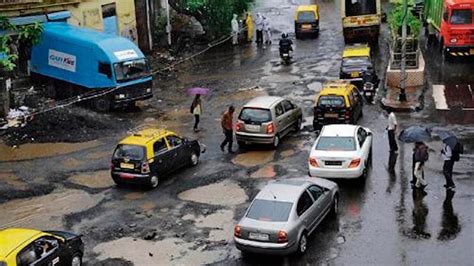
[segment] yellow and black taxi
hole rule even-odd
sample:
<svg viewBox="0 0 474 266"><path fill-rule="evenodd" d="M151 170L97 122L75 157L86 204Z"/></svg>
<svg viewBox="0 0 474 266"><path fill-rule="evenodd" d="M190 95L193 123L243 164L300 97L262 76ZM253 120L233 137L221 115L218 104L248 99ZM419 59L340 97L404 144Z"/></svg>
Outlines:
<svg viewBox="0 0 474 266"><path fill-rule="evenodd" d="M296 38L300 38L304 35L311 35L317 37L319 34L319 9L317 5L300 5L297 9L294 18L295 28L295 32Z"/></svg>
<svg viewBox="0 0 474 266"><path fill-rule="evenodd" d="M40 231L31 229L15 228L0 229L0 266L47 265L70 265L77 266L82 265L82 259L84 252L84 246L80 236L72 233L59 231Z"/></svg>
<svg viewBox="0 0 474 266"><path fill-rule="evenodd" d="M322 89L315 99L313 124L314 130L320 130L324 125L331 124L356 124L357 120L363 115L363 101L362 97L355 86L346 80L335 80L333 81L329 81L324 84Z"/></svg>
<svg viewBox="0 0 474 266"><path fill-rule="evenodd" d="M146 185L152 188L157 187L161 178L174 171L185 166L194 166L198 164L201 152L205 152L205 147L196 140L188 140L171 131L162 129L150 128L146 128L134 132L119 142L113 154L111 162L111 174L114 181L118 186L127 183L132 183Z"/></svg>
<svg viewBox="0 0 474 266"><path fill-rule="evenodd" d="M371 51L370 47L366 44L355 44L346 46L343 52L341 65L340 70L340 78L351 80L355 84L359 85L362 81L363 76L364 72L368 71L375 75L375 71L371 57Z"/></svg>

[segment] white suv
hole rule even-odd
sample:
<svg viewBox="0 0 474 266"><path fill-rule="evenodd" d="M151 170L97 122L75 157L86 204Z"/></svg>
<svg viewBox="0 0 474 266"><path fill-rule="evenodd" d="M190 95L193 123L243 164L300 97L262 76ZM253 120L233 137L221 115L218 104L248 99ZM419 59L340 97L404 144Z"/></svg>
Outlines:
<svg viewBox="0 0 474 266"><path fill-rule="evenodd" d="M322 129L320 134L311 149L308 163L309 167L309 175L313 177L332 178L357 178L367 176L369 166L372 158L372 132L367 128L356 125L325 125Z"/></svg>

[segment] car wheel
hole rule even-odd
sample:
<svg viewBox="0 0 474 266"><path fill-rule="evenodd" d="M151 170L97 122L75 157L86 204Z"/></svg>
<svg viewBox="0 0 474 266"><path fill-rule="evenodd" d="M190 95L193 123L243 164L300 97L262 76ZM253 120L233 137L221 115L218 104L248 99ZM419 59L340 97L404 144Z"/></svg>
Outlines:
<svg viewBox="0 0 474 266"><path fill-rule="evenodd" d="M106 112L110 110L111 108L111 104L110 100L105 97L98 97L93 101L93 105L96 110L100 112Z"/></svg>
<svg viewBox="0 0 474 266"><path fill-rule="evenodd" d="M277 148L280 142L280 138L279 135L275 135L273 143L273 147L276 148Z"/></svg>
<svg viewBox="0 0 474 266"><path fill-rule="evenodd" d="M338 196L337 193L334 197L331 208L331 216L337 216L338 212Z"/></svg>
<svg viewBox="0 0 474 266"><path fill-rule="evenodd" d="M81 266L82 264L82 256L79 254L75 254L72 259L71 264L71 266Z"/></svg>
<svg viewBox="0 0 474 266"><path fill-rule="evenodd" d="M190 158L190 162L192 166L196 166L199 162L199 156L196 156L198 155L194 152L192 152Z"/></svg>
<svg viewBox="0 0 474 266"><path fill-rule="evenodd" d="M302 122L302 118L300 118L302 117L298 118L297 122L296 122L294 130L295 132L299 132L301 129Z"/></svg>
<svg viewBox="0 0 474 266"><path fill-rule="evenodd" d="M150 179L150 187L154 189L155 188L159 185L159 178L156 176L152 176Z"/></svg>
<svg viewBox="0 0 474 266"><path fill-rule="evenodd" d="M307 236L306 232L303 232L300 238L298 245L298 253L299 255L303 255L306 252L307 248Z"/></svg>
<svg viewBox="0 0 474 266"><path fill-rule="evenodd" d="M366 180L365 179L367 178L368 174L368 166L366 162L364 165L364 167L363 172L361 178L362 179Z"/></svg>

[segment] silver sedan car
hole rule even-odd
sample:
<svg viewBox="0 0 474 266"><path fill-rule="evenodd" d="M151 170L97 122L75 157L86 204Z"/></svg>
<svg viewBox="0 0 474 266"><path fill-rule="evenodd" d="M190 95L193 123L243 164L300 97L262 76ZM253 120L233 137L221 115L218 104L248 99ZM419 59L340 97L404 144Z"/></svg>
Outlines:
<svg viewBox="0 0 474 266"><path fill-rule="evenodd" d="M307 248L307 238L317 227L320 222L330 213L337 214L338 210L339 189L336 183L325 179L305 177L288 179L271 183L264 187L256 196L244 216L234 228L234 240L237 248L243 252L285 255L297 252L301 254L305 253Z"/></svg>
<svg viewBox="0 0 474 266"><path fill-rule="evenodd" d="M300 130L302 122L302 109L289 100L280 97L268 96L261 96L253 99L244 105L238 117L236 128L236 138L239 146L252 143L261 144L271 144L276 148L279 144L281 139L290 132Z"/></svg>

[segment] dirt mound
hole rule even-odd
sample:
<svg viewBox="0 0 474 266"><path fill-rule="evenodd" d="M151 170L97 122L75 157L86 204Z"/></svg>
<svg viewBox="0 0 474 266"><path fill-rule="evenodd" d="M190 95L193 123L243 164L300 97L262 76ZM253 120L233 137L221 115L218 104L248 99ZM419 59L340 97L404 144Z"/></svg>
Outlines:
<svg viewBox="0 0 474 266"><path fill-rule="evenodd" d="M102 136L107 135L120 130L131 128L131 122L126 119L122 119L118 117L113 113L109 114L102 113L98 113L92 110L75 106L62 109L58 109L53 111L35 116L32 121L29 121L26 126L19 128L9 128L3 134L3 138L8 145L17 145L32 142L80 142L92 140Z"/></svg>

